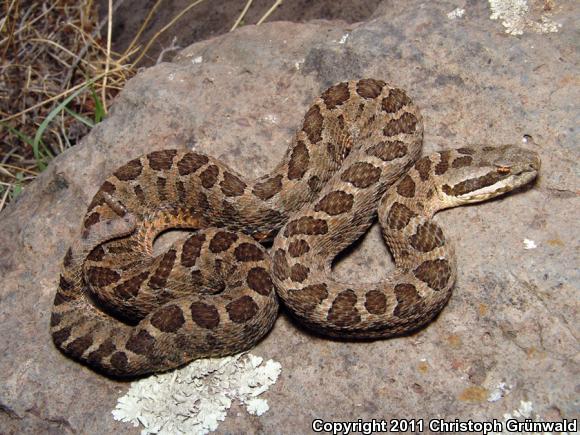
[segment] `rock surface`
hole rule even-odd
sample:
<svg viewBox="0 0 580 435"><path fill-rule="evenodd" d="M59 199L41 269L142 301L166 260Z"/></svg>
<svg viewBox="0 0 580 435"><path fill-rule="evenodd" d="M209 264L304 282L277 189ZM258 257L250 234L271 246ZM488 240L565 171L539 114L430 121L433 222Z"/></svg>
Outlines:
<svg viewBox="0 0 580 435"><path fill-rule="evenodd" d="M252 353L281 362L282 376L266 395L272 409L260 418L233 411L218 430L233 433L308 433L313 419L340 420L407 418L492 419L518 408L521 400L531 401L537 413L544 419L578 418L580 387L578 380L578 294L579 196L577 119L578 115L578 7L572 0L560 2L553 18L563 25L558 33L508 36L499 22L490 21L486 2L469 2L463 19L451 19L446 15L457 6L454 2L384 2L371 21L356 25L321 22L309 24L276 23L248 28L188 47L174 61L145 70L127 84L108 116L81 144L59 156L25 192L0 215L0 351L0 433L139 433L136 429L113 420L110 412L129 385L104 378L62 356L52 345L48 325L60 262L69 243L78 235L80 220L89 201L107 175L122 163L141 154L162 148L185 147L212 154L247 176L261 176L280 159L311 100L333 82L360 77L380 77L406 88L421 108L425 123L425 152L472 143L526 143L543 157L542 175L533 188L488 203L444 212L438 217L456 243L460 269L454 295L442 313L430 326L411 336L372 342L338 342L311 336L282 313L273 330ZM376 227L335 266L343 279L373 281L389 273L391 262ZM489 401L501 381L507 385L505 397ZM524 239L535 241L536 249L525 249Z"/></svg>

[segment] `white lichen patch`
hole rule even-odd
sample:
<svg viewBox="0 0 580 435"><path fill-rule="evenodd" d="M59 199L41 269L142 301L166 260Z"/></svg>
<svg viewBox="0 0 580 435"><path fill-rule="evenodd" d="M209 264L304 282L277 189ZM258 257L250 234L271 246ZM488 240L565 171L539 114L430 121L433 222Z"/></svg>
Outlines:
<svg viewBox="0 0 580 435"><path fill-rule="evenodd" d="M281 370L280 363L268 359L264 364L262 358L249 354L239 354L231 357L197 360L182 369L133 382L127 394L119 398L116 408L111 412L116 420L132 423L136 428L140 423L143 427L141 434L204 434L217 429L219 422L224 420L228 410L234 401L244 404L250 414L261 415L269 409L267 401L258 397L276 382Z"/></svg>
<svg viewBox="0 0 580 435"><path fill-rule="evenodd" d="M457 19L463 17L465 13L465 9L461 8L457 8L447 14L448 19L452 19L450 20Z"/></svg>
<svg viewBox="0 0 580 435"><path fill-rule="evenodd" d="M503 415L504 429L502 432L489 432L489 435L507 434L530 435L550 435L552 432L537 432L530 430L523 432L518 432L514 430L508 430L505 423L511 420L516 420L522 422L529 422L530 424L534 422L543 422L544 420L541 416L536 413L533 413L533 403L530 401L520 401L519 407L511 412ZM568 433L564 432L553 432L554 433L558 433L564 435Z"/></svg>
<svg viewBox="0 0 580 435"><path fill-rule="evenodd" d="M534 20L529 17L529 6L527 0L488 0L490 5L491 12L490 19L494 20L498 19L502 21L502 25L506 28L505 32L512 35L522 35L526 29L539 33L550 33L557 32L562 25L553 21L546 15L541 15L539 20Z"/></svg>
<svg viewBox="0 0 580 435"><path fill-rule="evenodd" d="M269 114L265 116L264 117L263 119L267 122L271 124L278 124L279 120L277 116L273 114Z"/></svg>
<svg viewBox="0 0 580 435"><path fill-rule="evenodd" d="M523 240L525 250L530 250L538 248L534 240L526 239Z"/></svg>
<svg viewBox="0 0 580 435"><path fill-rule="evenodd" d="M496 387L495 389L491 391L488 398L488 402L495 402L499 400L509 393L511 386L509 386L504 382L500 382Z"/></svg>

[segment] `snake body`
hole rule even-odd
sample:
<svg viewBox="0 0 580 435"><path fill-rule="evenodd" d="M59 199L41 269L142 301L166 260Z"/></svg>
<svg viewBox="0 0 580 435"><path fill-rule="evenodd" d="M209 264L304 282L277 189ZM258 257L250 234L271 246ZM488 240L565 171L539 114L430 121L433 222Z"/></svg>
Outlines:
<svg viewBox="0 0 580 435"><path fill-rule="evenodd" d="M55 345L69 356L111 376L132 376L171 369L197 358L228 355L250 348L271 329L278 312L278 295L294 317L320 333L337 337L375 338L401 334L424 325L442 309L449 297L456 278L455 252L432 216L440 209L487 199L532 181L541 165L537 154L514 146L458 148L420 158L423 130L421 114L405 92L380 80L365 79L335 84L314 101L283 160L270 173L251 182L213 157L192 151L166 150L153 152L133 160L116 170L100 187L84 216L82 234L66 252L51 318L51 332ZM332 279L331 262L336 255L364 233L372 223L377 209L384 236L395 260L396 270L384 282L361 285L344 284ZM171 228L184 228L196 231L157 256L153 252L153 243L158 234ZM260 242L273 239L272 258Z"/></svg>

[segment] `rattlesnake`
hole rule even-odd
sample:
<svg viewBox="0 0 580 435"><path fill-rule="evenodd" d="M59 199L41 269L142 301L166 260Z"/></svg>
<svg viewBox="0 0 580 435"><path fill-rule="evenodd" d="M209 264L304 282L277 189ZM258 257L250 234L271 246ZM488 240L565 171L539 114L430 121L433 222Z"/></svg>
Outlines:
<svg viewBox="0 0 580 435"><path fill-rule="evenodd" d="M320 333L338 337L386 337L415 329L432 319L448 300L456 275L454 251L431 216L438 210L495 196L533 180L541 164L536 154L513 146L461 148L439 152L419 159L423 131L421 114L405 92L380 80L366 79L337 84L324 92L307 111L302 126L281 162L270 174L250 182L214 158L193 151L161 150L130 161L106 180L95 195L84 218L82 233L65 255L51 319L52 341L66 354L112 376L129 376L166 370L200 357L220 356L248 349L269 331L278 313L278 294L293 316ZM354 285L334 281L331 276L331 260L370 226L380 200L378 211L384 237L394 257L397 269L384 282ZM172 228L196 229L185 241L174 243L165 253L153 256L152 242L160 232ZM273 239L272 258L260 242Z"/></svg>

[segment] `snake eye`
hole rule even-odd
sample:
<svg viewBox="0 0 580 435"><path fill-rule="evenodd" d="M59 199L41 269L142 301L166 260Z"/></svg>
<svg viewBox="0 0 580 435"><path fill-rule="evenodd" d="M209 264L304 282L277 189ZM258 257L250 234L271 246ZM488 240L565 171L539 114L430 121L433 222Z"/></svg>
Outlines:
<svg viewBox="0 0 580 435"><path fill-rule="evenodd" d="M497 173L500 174L505 175L510 173L511 171L512 170L508 167L504 166L500 166L497 170Z"/></svg>

